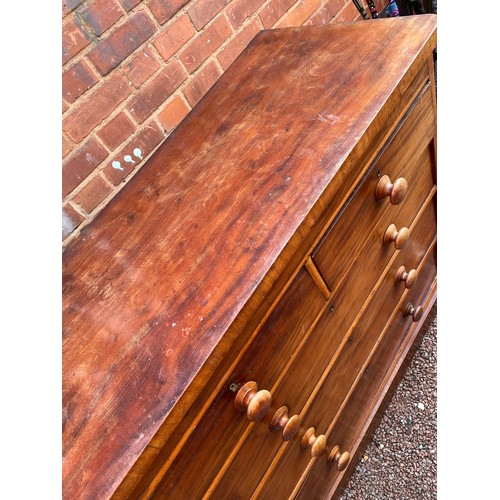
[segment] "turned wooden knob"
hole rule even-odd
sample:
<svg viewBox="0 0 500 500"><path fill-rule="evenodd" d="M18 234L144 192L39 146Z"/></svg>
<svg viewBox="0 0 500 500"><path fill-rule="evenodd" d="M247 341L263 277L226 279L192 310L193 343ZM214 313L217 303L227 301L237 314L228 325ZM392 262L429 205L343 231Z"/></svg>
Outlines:
<svg viewBox="0 0 500 500"><path fill-rule="evenodd" d="M406 179L402 178L398 178L392 183L388 175L383 175L380 179L377 184L375 192L375 197L377 201L381 201L384 197L389 196L391 204L396 205L400 204L406 196L408 185Z"/></svg>
<svg viewBox="0 0 500 500"><path fill-rule="evenodd" d="M419 305L416 309L414 306L410 301L406 306L404 312L404 316L412 316L413 321L416 322L420 320L423 314L423 307Z"/></svg>
<svg viewBox="0 0 500 500"><path fill-rule="evenodd" d="M301 423L301 419L299 415L294 415L291 417L289 417L288 412L288 406L283 406L277 410L273 417L271 421L270 426L271 431L277 431L282 430L283 440L288 441L294 437L298 433Z"/></svg>
<svg viewBox="0 0 500 500"><path fill-rule="evenodd" d="M268 390L262 390L258 391L258 386L256 382L251 381L245 383L239 390L236 395L234 404L236 409L239 411L246 411L248 419L254 422L262 420L266 415L270 409L272 401L272 397Z"/></svg>
<svg viewBox="0 0 500 500"><path fill-rule="evenodd" d="M315 428L311 426L305 433L302 438L301 443L301 447L305 449L309 446L311 447L311 457L317 457L323 453L325 449L326 445L326 437L323 435L315 436Z"/></svg>
<svg viewBox="0 0 500 500"><path fill-rule="evenodd" d="M383 237L383 243L388 244L394 241L395 247L398 250L404 247L408 240L410 235L409 229L405 227L402 228L398 231L395 224L391 224L386 230Z"/></svg>
<svg viewBox="0 0 500 500"><path fill-rule="evenodd" d="M396 283L403 282L405 283L405 288L409 289L416 283L418 276L417 270L413 269L407 272L405 266L401 266L396 273L395 280Z"/></svg>
<svg viewBox="0 0 500 500"><path fill-rule="evenodd" d="M341 471L345 469L349 463L350 459L350 454L347 452L340 453L340 449L339 445L335 445L332 449L329 454L327 460L328 463L336 462L338 470Z"/></svg>

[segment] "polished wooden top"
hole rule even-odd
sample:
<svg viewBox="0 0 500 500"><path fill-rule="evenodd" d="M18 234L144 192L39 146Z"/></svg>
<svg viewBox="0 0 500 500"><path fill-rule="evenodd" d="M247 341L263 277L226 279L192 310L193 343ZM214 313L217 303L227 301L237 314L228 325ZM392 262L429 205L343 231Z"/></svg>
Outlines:
<svg viewBox="0 0 500 500"><path fill-rule="evenodd" d="M429 56L437 16L423 15L336 25L280 29L261 32L204 98L126 186L63 255L63 477L65 498L103 498L111 495L161 425L189 387L244 305L249 302L271 267L336 174L349 170L350 162L344 162L402 78L425 46Z"/></svg>

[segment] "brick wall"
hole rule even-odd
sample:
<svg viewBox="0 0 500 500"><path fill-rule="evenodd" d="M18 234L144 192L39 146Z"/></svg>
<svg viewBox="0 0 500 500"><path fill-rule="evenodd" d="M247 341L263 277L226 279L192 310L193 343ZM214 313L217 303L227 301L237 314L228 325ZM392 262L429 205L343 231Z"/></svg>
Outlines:
<svg viewBox="0 0 500 500"><path fill-rule="evenodd" d="M147 159L193 108L260 30L278 27L333 23L362 19L351 0L62 0L62 146L63 248L78 235L80 230L92 220L140 168ZM376 5L380 12L385 2L377 0ZM368 13L367 3L363 4Z"/></svg>

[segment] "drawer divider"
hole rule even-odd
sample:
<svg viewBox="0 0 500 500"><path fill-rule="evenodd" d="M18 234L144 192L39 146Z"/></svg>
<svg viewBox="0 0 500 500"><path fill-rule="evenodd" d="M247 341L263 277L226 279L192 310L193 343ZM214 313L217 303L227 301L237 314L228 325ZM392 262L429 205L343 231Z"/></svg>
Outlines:
<svg viewBox="0 0 500 500"><path fill-rule="evenodd" d="M329 300L331 297L331 291L327 284L313 260L311 256L309 256L304 265L305 268L314 282L318 287L326 300Z"/></svg>

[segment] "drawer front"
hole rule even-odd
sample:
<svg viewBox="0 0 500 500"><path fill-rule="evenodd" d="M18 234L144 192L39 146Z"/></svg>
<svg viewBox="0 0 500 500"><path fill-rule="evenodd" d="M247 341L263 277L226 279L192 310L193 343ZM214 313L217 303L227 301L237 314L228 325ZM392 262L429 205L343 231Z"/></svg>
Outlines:
<svg viewBox="0 0 500 500"><path fill-rule="evenodd" d="M419 270L418 282L412 289L406 292L388 326L373 356L364 370L339 419L331 423L328 433L327 451L338 445L341 453L348 451L353 458L365 433L373 419L400 365L411 346L418 332L417 323L413 322L411 316L404 316L403 312L409 302L417 306L425 306L429 310L434 302L428 295L437 275L436 245L434 245L427 254ZM343 473L339 472L335 464L327 462L326 457L310 462L311 469L304 483L296 488L301 490L297 497L306 500L329 498L328 490L332 494L341 479Z"/></svg>
<svg viewBox="0 0 500 500"><path fill-rule="evenodd" d="M368 329L367 338L362 337L358 343L353 341L353 335L345 336L370 293L371 289L383 269L376 269L377 263L389 250L383 245L381 236L369 240L333 296L328 309L323 314L313 332L307 339L300 351L296 353L288 371L284 375L282 382L272 391L273 399L271 415L283 405L288 407L290 416L301 412L315 386L324 374L326 368L332 361L346 342L354 342L346 350L358 353L357 364L346 355L339 363L336 370L337 375L351 379L355 378L364 359L360 356L367 355L374 341L370 336L378 330ZM252 430L244 444L225 466L227 473L214 488L214 495L218 498L225 498L225 494L236 494L242 497L251 495L253 488L265 472L273 457L283 443L279 433L270 435L268 425L257 425ZM423 211L418 224L411 227L412 232L407 247L399 252L398 261L403 261L406 255L414 254L413 260L417 264L430 243L429 239L435 232L435 214L431 206L429 192L433 190L432 178L430 171L430 154L428 148L422 154L417 164L423 177L415 186L413 192L418 202L426 196L420 191L427 190L428 209ZM366 282L359 284L358 276L363 276L366 268L373 273L373 282L370 289L366 289ZM405 286L393 287L393 302L386 302L387 307L394 307ZM414 207L415 202L410 195L408 202L417 213L423 207ZM241 481L240 472L245 469L245 480ZM382 316L381 329L384 324L384 317Z"/></svg>
<svg viewBox="0 0 500 500"><path fill-rule="evenodd" d="M249 421L244 413L237 412L234 406L235 394L235 385L238 389L245 381L256 381L260 389L272 390L280 380L296 350L327 303L305 269L301 269L229 377L225 388L217 394L214 400L171 465L155 490L154 497L161 498L195 498L202 496L222 468L226 460L238 447L239 443L255 424Z"/></svg>
<svg viewBox="0 0 500 500"><path fill-rule="evenodd" d="M378 283L375 293L360 315L344 337L340 348L336 353L301 413L303 417L302 433L310 427L315 427L317 434L325 434L333 418L341 412L350 391L357 383L370 356L374 353L379 337L406 290L404 283L395 283L394 278L399 268L403 265L409 270L417 268L436 238L436 218L434 198L429 197L425 206L420 213L414 225L411 240L405 249L399 252L392 261L385 274ZM259 488L259 498L268 498L271 494L275 498L287 498L292 492L311 460L310 450L303 450L296 439L280 449Z"/></svg>
<svg viewBox="0 0 500 500"><path fill-rule="evenodd" d="M313 253L313 259L329 286L334 291L370 238L381 239L389 224L394 223L398 229L408 227L434 183L433 164L433 149L429 147L435 131L435 126L432 95L429 85L426 85L403 119L396 132L371 166L366 174ZM377 202L375 198L375 188L383 175L388 175L393 182L400 177L406 179L408 186L407 196L400 204L393 206L387 197ZM376 275L364 275L368 288L376 280L394 252L394 244L388 244L386 250L372 267Z"/></svg>

